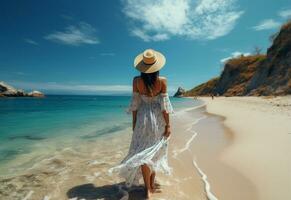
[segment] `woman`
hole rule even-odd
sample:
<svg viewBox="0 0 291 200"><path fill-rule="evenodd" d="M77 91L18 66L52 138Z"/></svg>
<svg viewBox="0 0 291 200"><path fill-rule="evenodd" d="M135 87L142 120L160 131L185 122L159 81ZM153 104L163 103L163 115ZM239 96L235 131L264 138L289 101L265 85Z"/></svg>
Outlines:
<svg viewBox="0 0 291 200"><path fill-rule="evenodd" d="M165 78L159 76L159 70L165 65L165 58L160 52L149 49L136 57L134 63L135 68L141 72L140 76L134 78L133 83L133 93L131 103L127 112L132 112L132 126L133 132L132 139L128 154L121 163L120 165L114 168L119 170L121 176L125 178L127 186L138 185L140 178L143 177L146 190L146 197L149 198L151 194L156 191L155 176L157 171L162 171L169 174L170 170L167 159L167 140L171 133L170 128L169 113L172 113L173 111L167 92L167 83Z"/></svg>

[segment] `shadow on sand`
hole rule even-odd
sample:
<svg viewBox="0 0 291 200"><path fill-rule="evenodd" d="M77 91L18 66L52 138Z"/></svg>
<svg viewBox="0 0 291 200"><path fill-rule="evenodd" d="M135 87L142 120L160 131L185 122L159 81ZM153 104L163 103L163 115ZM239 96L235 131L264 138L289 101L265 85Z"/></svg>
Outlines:
<svg viewBox="0 0 291 200"><path fill-rule="evenodd" d="M70 199L79 200L83 199L90 200L102 199L107 200L119 200L123 197L127 196L127 191L129 191L125 189L124 183L120 183L112 185L108 185L100 186L96 187L94 184L90 183L87 184L79 185L72 188L67 192L67 197ZM128 200L144 200L145 198L145 194L144 187L142 186L134 186L128 193L129 195ZM126 199L128 198L123 198Z"/></svg>

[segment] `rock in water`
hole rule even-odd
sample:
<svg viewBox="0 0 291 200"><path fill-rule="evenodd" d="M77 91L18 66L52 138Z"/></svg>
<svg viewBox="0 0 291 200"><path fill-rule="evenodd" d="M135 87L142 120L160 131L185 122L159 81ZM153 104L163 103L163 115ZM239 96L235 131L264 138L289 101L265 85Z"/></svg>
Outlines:
<svg viewBox="0 0 291 200"><path fill-rule="evenodd" d="M28 96L33 97L44 97L44 94L42 92L34 90L35 91L33 91L29 93L28 92Z"/></svg>
<svg viewBox="0 0 291 200"><path fill-rule="evenodd" d="M12 97L21 96L25 96L25 92L22 90L17 89L3 82L0 82L0 95L3 96Z"/></svg>
<svg viewBox="0 0 291 200"><path fill-rule="evenodd" d="M174 95L174 97L182 97L184 95L185 91L182 87L179 87L177 91Z"/></svg>
<svg viewBox="0 0 291 200"><path fill-rule="evenodd" d="M0 82L0 97L44 97L44 94L38 91L33 91L29 93L27 93L20 89L17 89L3 82Z"/></svg>

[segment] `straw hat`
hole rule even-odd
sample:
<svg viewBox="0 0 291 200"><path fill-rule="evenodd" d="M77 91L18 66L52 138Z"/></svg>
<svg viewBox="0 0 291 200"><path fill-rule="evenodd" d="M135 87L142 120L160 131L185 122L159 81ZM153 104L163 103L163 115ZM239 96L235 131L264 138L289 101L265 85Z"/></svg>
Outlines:
<svg viewBox="0 0 291 200"><path fill-rule="evenodd" d="M134 61L134 67L138 70L144 73L152 73L158 71L165 65L166 61L164 55L159 52L152 49L147 49L142 53L137 56Z"/></svg>

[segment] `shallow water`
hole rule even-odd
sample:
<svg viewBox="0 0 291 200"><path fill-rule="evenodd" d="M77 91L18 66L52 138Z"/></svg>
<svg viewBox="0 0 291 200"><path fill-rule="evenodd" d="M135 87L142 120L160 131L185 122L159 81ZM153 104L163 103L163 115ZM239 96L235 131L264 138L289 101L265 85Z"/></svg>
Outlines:
<svg viewBox="0 0 291 200"><path fill-rule="evenodd" d="M43 99L17 98L0 100L0 199L28 199L32 200L47 199L67 199L77 196L81 199L117 199L124 195L121 189L122 181L118 176L110 176L107 170L117 164L127 153L131 135L131 115L126 114L125 110L129 103L131 97L101 96L49 96ZM179 115L185 108L194 107L201 104L201 102L183 98L183 99L171 98L176 113L173 115ZM143 193L142 188L136 188L131 194L132 199L142 199Z"/></svg>
<svg viewBox="0 0 291 200"><path fill-rule="evenodd" d="M130 101L130 96L59 96L48 96L45 98L10 98L0 99L0 176L14 175L19 173L43 159L52 156L57 152L61 151L66 148L71 148L76 149L80 148L80 144L84 145L93 143L97 140L103 139L101 136L119 132L123 132L131 126L131 115L124 113ZM199 103L186 99L181 99L171 98L175 111L179 111L190 104L194 106Z"/></svg>

